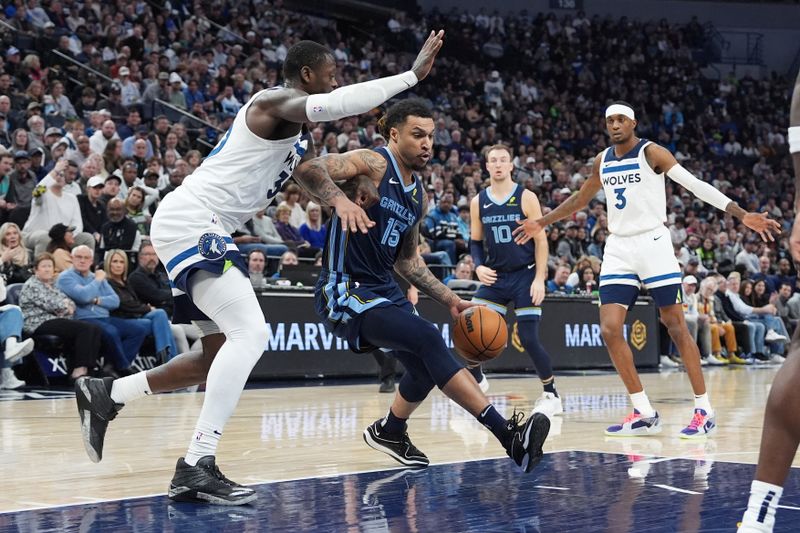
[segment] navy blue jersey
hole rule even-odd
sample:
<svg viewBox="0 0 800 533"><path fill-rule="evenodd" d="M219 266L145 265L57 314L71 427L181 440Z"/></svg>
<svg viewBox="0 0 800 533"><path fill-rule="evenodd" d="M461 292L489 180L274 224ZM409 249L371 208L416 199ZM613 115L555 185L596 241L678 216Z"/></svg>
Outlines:
<svg viewBox="0 0 800 533"><path fill-rule="evenodd" d="M534 244L532 240L521 246L516 244L512 236L513 230L518 226L517 221L525 217L522 207L522 196L524 189L521 185L517 185L510 195L503 199L493 198L490 186L479 193L479 214L483 227L483 238L487 251L485 265L500 272L510 272L532 265L534 261Z"/></svg>
<svg viewBox="0 0 800 533"><path fill-rule="evenodd" d="M342 232L341 222L335 214L329 224L323 261L323 267L329 271L347 275L351 281L367 285L385 285L394 284L392 273L404 238L421 217L425 197L419 178L415 176L412 185L405 186L396 162L388 149L383 147L374 150L387 159L387 170L378 188L380 198L378 202L366 211L368 216L376 224L365 235L360 232Z"/></svg>

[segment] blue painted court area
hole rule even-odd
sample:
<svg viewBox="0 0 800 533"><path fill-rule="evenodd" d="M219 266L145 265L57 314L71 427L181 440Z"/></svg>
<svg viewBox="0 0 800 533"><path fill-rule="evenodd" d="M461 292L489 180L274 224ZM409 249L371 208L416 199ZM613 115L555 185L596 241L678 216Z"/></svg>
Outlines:
<svg viewBox="0 0 800 533"><path fill-rule="evenodd" d="M499 459L436 465L420 471L392 470L281 482L258 486L259 498L255 505L229 508L172 503L163 496L4 514L0 516L0 532L130 531L145 532L255 531L374 532L515 532L522 533L568 531L593 532L691 532L734 531L746 502L754 465L682 459L654 459L634 455L575 452L550 453L532 475L522 475L509 460ZM779 509L777 531L797 531L800 523L800 476L793 470L780 504L790 509Z"/></svg>

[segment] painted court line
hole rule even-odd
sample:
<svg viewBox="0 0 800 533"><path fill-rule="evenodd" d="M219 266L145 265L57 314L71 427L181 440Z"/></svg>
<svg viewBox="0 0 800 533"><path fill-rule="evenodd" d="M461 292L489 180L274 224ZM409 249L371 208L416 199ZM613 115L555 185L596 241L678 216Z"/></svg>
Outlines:
<svg viewBox="0 0 800 533"><path fill-rule="evenodd" d="M796 510L800 511L800 507L791 506L779 505L778 504L777 508L791 510Z"/></svg>
<svg viewBox="0 0 800 533"><path fill-rule="evenodd" d="M660 484L655 484L653 486L676 492L693 495L699 495L703 493L679 488L668 485Z"/></svg>

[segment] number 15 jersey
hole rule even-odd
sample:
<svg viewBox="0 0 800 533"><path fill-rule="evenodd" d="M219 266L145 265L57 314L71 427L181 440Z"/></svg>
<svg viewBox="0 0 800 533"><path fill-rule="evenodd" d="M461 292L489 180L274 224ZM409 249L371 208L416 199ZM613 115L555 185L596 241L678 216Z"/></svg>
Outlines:
<svg viewBox="0 0 800 533"><path fill-rule="evenodd" d="M395 284L392 272L403 242L407 235L422 216L423 202L427 201L419 178L415 175L414 180L409 186L405 186L396 161L388 147L382 147L375 150L387 160L387 169L378 187L379 201L366 211L369 219L375 222L375 226L369 229L368 233L342 231L340 219L334 214L329 224L322 266L328 271L331 278L338 275L340 281L351 281L366 285L391 285Z"/></svg>
<svg viewBox="0 0 800 533"><path fill-rule="evenodd" d="M666 199L664 173L657 174L650 168L645 155L645 148L652 142L642 138L630 151L621 157L617 157L614 151L614 146L607 148L603 154L600 170L600 179L606 196L609 228L610 233L622 236L632 236L652 230L663 225L666 220Z"/></svg>

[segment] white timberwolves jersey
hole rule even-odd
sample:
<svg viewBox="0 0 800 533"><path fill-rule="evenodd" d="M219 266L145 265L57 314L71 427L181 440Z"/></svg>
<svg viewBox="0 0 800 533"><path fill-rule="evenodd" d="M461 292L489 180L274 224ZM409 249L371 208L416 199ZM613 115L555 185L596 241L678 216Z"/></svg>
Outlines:
<svg viewBox="0 0 800 533"><path fill-rule="evenodd" d="M288 179L306 151L308 139L301 140L301 134L289 138L273 141L257 137L246 125L246 113L253 101L265 91L261 91L252 97L238 112L230 128L198 168L184 180L182 187L202 201L207 207L217 215L223 228L229 232L233 232L260 210L266 208Z"/></svg>
<svg viewBox="0 0 800 533"><path fill-rule="evenodd" d="M628 236L639 234L663 225L666 220L666 200L664 174L656 174L647 163L644 148L652 142L642 138L633 149L620 158L616 157L613 146L607 149L604 153L600 169L600 177L605 193L607 204L609 230L613 235Z"/></svg>

